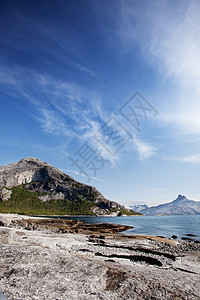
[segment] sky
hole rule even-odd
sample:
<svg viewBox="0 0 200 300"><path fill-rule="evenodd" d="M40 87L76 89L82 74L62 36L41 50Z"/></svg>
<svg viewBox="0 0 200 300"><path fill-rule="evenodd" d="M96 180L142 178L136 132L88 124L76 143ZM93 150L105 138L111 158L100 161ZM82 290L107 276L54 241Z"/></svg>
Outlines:
<svg viewBox="0 0 200 300"><path fill-rule="evenodd" d="M0 165L5 165L27 157L36 157L60 169L80 182L94 186L107 198L118 202L126 206L138 204L156 205L174 200L180 193L193 200L200 200L199 170L200 166L200 1L112 0L0 0L0 148Z"/></svg>

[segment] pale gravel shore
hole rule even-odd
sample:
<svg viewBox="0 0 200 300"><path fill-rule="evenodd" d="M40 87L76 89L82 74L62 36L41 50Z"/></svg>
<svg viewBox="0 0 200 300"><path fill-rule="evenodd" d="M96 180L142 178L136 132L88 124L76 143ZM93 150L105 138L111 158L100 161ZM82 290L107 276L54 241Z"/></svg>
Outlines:
<svg viewBox="0 0 200 300"><path fill-rule="evenodd" d="M131 299L200 299L200 245L189 242L179 242L151 237L129 237L118 235L104 235L96 234L90 235L65 233L59 234L42 230L29 230L13 227L9 220L30 219L30 217L13 215L2 215L3 220L7 220L7 226L0 226L0 247L1 251L0 262L1 266L0 273L0 291L9 299L21 300L38 299L81 300L90 299L95 300L100 299L104 300Z"/></svg>

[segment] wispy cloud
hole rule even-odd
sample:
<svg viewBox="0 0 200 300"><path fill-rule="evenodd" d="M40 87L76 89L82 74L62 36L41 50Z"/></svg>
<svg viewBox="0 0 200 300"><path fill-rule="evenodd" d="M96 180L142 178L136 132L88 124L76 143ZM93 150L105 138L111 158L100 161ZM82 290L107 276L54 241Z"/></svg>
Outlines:
<svg viewBox="0 0 200 300"><path fill-rule="evenodd" d="M185 163L198 164L200 163L200 154L192 154L194 155L190 155L181 157L168 157L164 158L164 160L173 161L177 161Z"/></svg>
<svg viewBox="0 0 200 300"><path fill-rule="evenodd" d="M99 78L101 77L99 73L96 72L91 70L87 67L84 66L84 65L77 63L75 63L75 67L82 72L83 72L90 75L92 77L100 79Z"/></svg>
<svg viewBox="0 0 200 300"><path fill-rule="evenodd" d="M32 115L40 124L42 129L47 133L60 136L68 137L68 142L75 138L80 144L88 141L92 144L98 155L114 164L119 156L110 154L95 138L96 134L104 123L108 120L109 114L105 113L102 107L101 98L99 94L95 91L91 91L73 82L64 80L56 80L50 76L46 76L33 72L17 68L12 70L1 68L0 71L0 84L4 85L4 88L7 94L13 95L20 101L28 101L34 108Z"/></svg>
<svg viewBox="0 0 200 300"><path fill-rule="evenodd" d="M120 28L118 32L121 42L125 48L132 48L136 43L140 44L144 58L148 63L159 71L164 85L167 79L171 80L176 88L176 93L165 102L160 101L159 118L162 122L178 127L182 130L182 133L200 133L200 109L199 102L200 80L200 42L199 38L200 32L200 2L193 0L191 1L177 1L172 5L167 1L154 1L148 2L148 9L144 10L143 4L138 4L136 8L131 1L122 1Z"/></svg>
<svg viewBox="0 0 200 300"><path fill-rule="evenodd" d="M112 167L114 167L119 159L119 155L115 154L114 151L114 150L111 145L107 145L101 135L99 136L98 134L100 130L102 125L101 123L95 121L91 121L86 131L82 136L82 139L85 140L90 141L88 142L92 145L94 145L98 155L102 157L105 162L108 161L111 163ZM106 123L106 122L102 124L107 124Z"/></svg>
<svg viewBox="0 0 200 300"><path fill-rule="evenodd" d="M37 119L40 121L42 128L48 133L52 133L50 134L69 136L73 137L77 134L76 133L69 129L68 126L65 121L59 114L52 110L49 110L44 108L40 108L40 112L42 113L42 117Z"/></svg>
<svg viewBox="0 0 200 300"><path fill-rule="evenodd" d="M93 179L98 181L105 182L105 181L99 178L91 176L88 176L86 175L73 170L70 170L60 169L65 172L70 172L80 176L85 177L89 179Z"/></svg>
<svg viewBox="0 0 200 300"><path fill-rule="evenodd" d="M181 161L191 163L199 164L200 162L200 154L195 154L197 155L193 155L187 156L182 158Z"/></svg>
<svg viewBox="0 0 200 300"><path fill-rule="evenodd" d="M157 150L157 148L150 145L149 143L142 141L139 139L135 137L133 139L133 146L138 153L140 160L143 161L155 155Z"/></svg>

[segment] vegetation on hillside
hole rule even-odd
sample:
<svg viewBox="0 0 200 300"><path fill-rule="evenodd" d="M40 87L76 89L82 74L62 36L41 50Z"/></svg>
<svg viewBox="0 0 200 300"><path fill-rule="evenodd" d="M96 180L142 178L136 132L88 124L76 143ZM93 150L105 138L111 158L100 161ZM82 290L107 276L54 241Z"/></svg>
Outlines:
<svg viewBox="0 0 200 300"><path fill-rule="evenodd" d="M59 199L46 201L44 202L38 197L45 194L29 191L24 185L19 185L21 186L14 187L9 190L13 191L9 200L0 202L0 212L5 213L14 213L30 215L96 215L92 212L92 208L96 207L97 205L95 202L95 194L94 197L90 194L89 194L86 200L83 196L79 195L72 200L67 199L61 200ZM118 214L120 216L125 214L128 215L132 215L139 214L132 211L128 210L122 207ZM108 214L118 210L113 209L108 212Z"/></svg>
<svg viewBox="0 0 200 300"><path fill-rule="evenodd" d="M28 191L30 190L25 189L23 185L11 188L12 192L10 199L6 201L0 202L0 212L7 213L14 213L32 215L67 215L67 214L71 215L75 214L80 215L94 215L90 210L94 205L94 201L89 201L84 199L80 199L77 201L72 201L67 199L61 200L52 200L44 202L40 200L39 196L41 196L41 194L34 192Z"/></svg>
<svg viewBox="0 0 200 300"><path fill-rule="evenodd" d="M143 214L130 210L123 207L119 212L117 216L128 215L126 216L137 215L141 215Z"/></svg>

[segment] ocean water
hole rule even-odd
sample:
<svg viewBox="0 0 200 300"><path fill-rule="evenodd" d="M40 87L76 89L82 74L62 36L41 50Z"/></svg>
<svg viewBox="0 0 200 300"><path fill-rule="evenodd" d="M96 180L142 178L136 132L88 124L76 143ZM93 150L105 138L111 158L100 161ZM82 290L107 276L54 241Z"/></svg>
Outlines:
<svg viewBox="0 0 200 300"><path fill-rule="evenodd" d="M200 215L188 215L184 216L176 215L170 216L139 216L117 217L63 217L61 218L78 219L83 222L90 223L113 223L123 225L128 225L133 226L133 228L124 232L124 233L129 234L154 235L159 236L164 236L169 238L173 235L179 236L177 238L185 237L189 234L197 235L194 237L190 237L195 239L200 240Z"/></svg>

